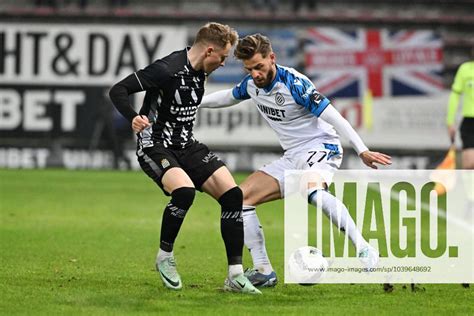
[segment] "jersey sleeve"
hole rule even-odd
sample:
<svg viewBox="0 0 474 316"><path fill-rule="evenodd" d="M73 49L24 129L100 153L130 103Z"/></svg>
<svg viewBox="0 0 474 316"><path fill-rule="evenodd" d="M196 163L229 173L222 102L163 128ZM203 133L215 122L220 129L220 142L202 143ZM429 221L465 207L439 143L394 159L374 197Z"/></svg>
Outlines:
<svg viewBox="0 0 474 316"><path fill-rule="evenodd" d="M164 82L170 79L170 72L168 68L168 64L162 60L156 60L155 62L140 70L135 73L138 81L142 89L142 90L146 90L150 88L158 88L162 86Z"/></svg>
<svg viewBox="0 0 474 316"><path fill-rule="evenodd" d="M301 105L316 116L319 117L322 113L327 107L330 103L329 99L317 91L313 84L306 78L299 78L295 77L290 84L290 89L291 93L297 104Z"/></svg>
<svg viewBox="0 0 474 316"><path fill-rule="evenodd" d="M250 95L249 95L247 90L248 82L251 78L250 74L249 76L248 74L239 84L232 89L232 93L233 97L237 100L245 100L250 98Z"/></svg>
<svg viewBox="0 0 474 316"><path fill-rule="evenodd" d="M141 89L135 79L133 74L128 76L124 79L119 82L112 87L109 92L109 96L113 104L117 109L128 121L132 122L133 118L138 115L131 106L129 100L129 95L137 92Z"/></svg>
<svg viewBox="0 0 474 316"><path fill-rule="evenodd" d="M158 60L143 69L131 74L124 79L113 86L109 93L110 98L117 109L126 119L132 122L134 117L138 115L131 106L129 100L129 95L138 92L146 90L155 87L160 87L169 77L169 73L167 65L164 61Z"/></svg>
<svg viewBox="0 0 474 316"><path fill-rule="evenodd" d="M464 85L463 79L464 75L463 74L463 65L461 65L456 73L452 86L449 100L448 105L446 121L447 125L450 126L454 124L455 122L457 110L459 103L460 96L463 91L463 83Z"/></svg>
<svg viewBox="0 0 474 316"><path fill-rule="evenodd" d="M325 111L321 114L320 118L333 125L337 132L350 141L351 144L359 156L363 152L368 150L367 146L365 145L363 141L354 129L350 124L332 105L328 104Z"/></svg>
<svg viewBox="0 0 474 316"><path fill-rule="evenodd" d="M223 108L231 106L240 102L242 100L237 100L234 98L232 93L233 89L227 89L208 94L204 96L201 101L200 108Z"/></svg>
<svg viewBox="0 0 474 316"><path fill-rule="evenodd" d="M463 92L464 77L465 69L465 68L464 64L460 66L455 76L452 86L452 91L457 93L460 94Z"/></svg>

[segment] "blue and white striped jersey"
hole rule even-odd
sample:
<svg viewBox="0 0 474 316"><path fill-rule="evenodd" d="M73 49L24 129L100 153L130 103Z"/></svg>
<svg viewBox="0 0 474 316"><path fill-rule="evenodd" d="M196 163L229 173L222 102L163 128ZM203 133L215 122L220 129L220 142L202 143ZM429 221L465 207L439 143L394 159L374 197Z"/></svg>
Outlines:
<svg viewBox="0 0 474 316"><path fill-rule="evenodd" d="M310 80L304 75L292 68L276 65L277 73L275 78L268 88L258 88L250 75L246 76L232 91L233 97L238 100L252 99L256 105L259 111L277 134L281 145L285 151L305 147L306 144L317 142L337 142L339 138L332 125L319 118L321 114L326 108L330 104L329 100L318 92Z"/></svg>

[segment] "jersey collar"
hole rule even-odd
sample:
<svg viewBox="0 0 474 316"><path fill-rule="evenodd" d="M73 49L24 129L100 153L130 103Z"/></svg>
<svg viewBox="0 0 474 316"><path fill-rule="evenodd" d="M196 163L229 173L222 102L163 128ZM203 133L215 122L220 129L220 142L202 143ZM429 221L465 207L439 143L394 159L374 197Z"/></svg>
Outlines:
<svg viewBox="0 0 474 316"><path fill-rule="evenodd" d="M280 77L280 69L277 64L275 65L276 69L276 75L274 79L268 86L263 88L263 90L267 93L269 93L273 88L278 81L279 81Z"/></svg>
<svg viewBox="0 0 474 316"><path fill-rule="evenodd" d="M199 73L200 72L205 72L202 70L198 71L193 68L188 55L189 51L191 48L190 46L186 46L185 50L186 56L186 65L190 71L191 72ZM206 74L205 74L206 76L208 75Z"/></svg>

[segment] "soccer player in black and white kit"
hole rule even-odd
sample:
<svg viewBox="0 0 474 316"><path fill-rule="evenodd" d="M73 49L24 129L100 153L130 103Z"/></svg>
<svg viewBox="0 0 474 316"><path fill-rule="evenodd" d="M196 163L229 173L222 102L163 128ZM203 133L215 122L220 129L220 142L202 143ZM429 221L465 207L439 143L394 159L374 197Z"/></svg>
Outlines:
<svg viewBox="0 0 474 316"><path fill-rule="evenodd" d="M121 114L131 122L133 130L137 133L137 155L139 163L144 172L171 198L163 213L160 241L160 247L156 260L156 267L166 287L176 290L183 288L181 279L177 271L173 253L173 245L185 216L193 202L196 189L208 193L221 204L221 234L225 244L229 267L224 286L224 290L256 294L261 294L243 274L242 261L243 241L242 192L223 162L203 144L197 141L193 135L193 128L198 108L204 93L205 76L224 64L231 48L237 41L238 35L231 27L217 23L208 23L199 29L192 47L188 47L157 60L143 69L133 73L112 87L109 94L112 101ZM147 91L143 103L138 115L129 104L129 95L141 91Z"/></svg>

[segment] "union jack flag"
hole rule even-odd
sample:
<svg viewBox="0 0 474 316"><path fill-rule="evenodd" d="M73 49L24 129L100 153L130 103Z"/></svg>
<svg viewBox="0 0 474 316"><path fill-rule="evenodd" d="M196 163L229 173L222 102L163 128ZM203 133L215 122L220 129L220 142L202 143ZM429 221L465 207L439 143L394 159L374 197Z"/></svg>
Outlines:
<svg viewBox="0 0 474 316"><path fill-rule="evenodd" d="M369 88L374 96L418 95L440 93L444 87L441 75L443 68L442 42L439 35L431 31L420 30L416 31L402 30L393 32L385 29L360 29L352 31L345 31L334 28L311 28L306 30L305 35L304 55L306 68L306 75L311 78L317 89L328 97L361 97Z"/></svg>

